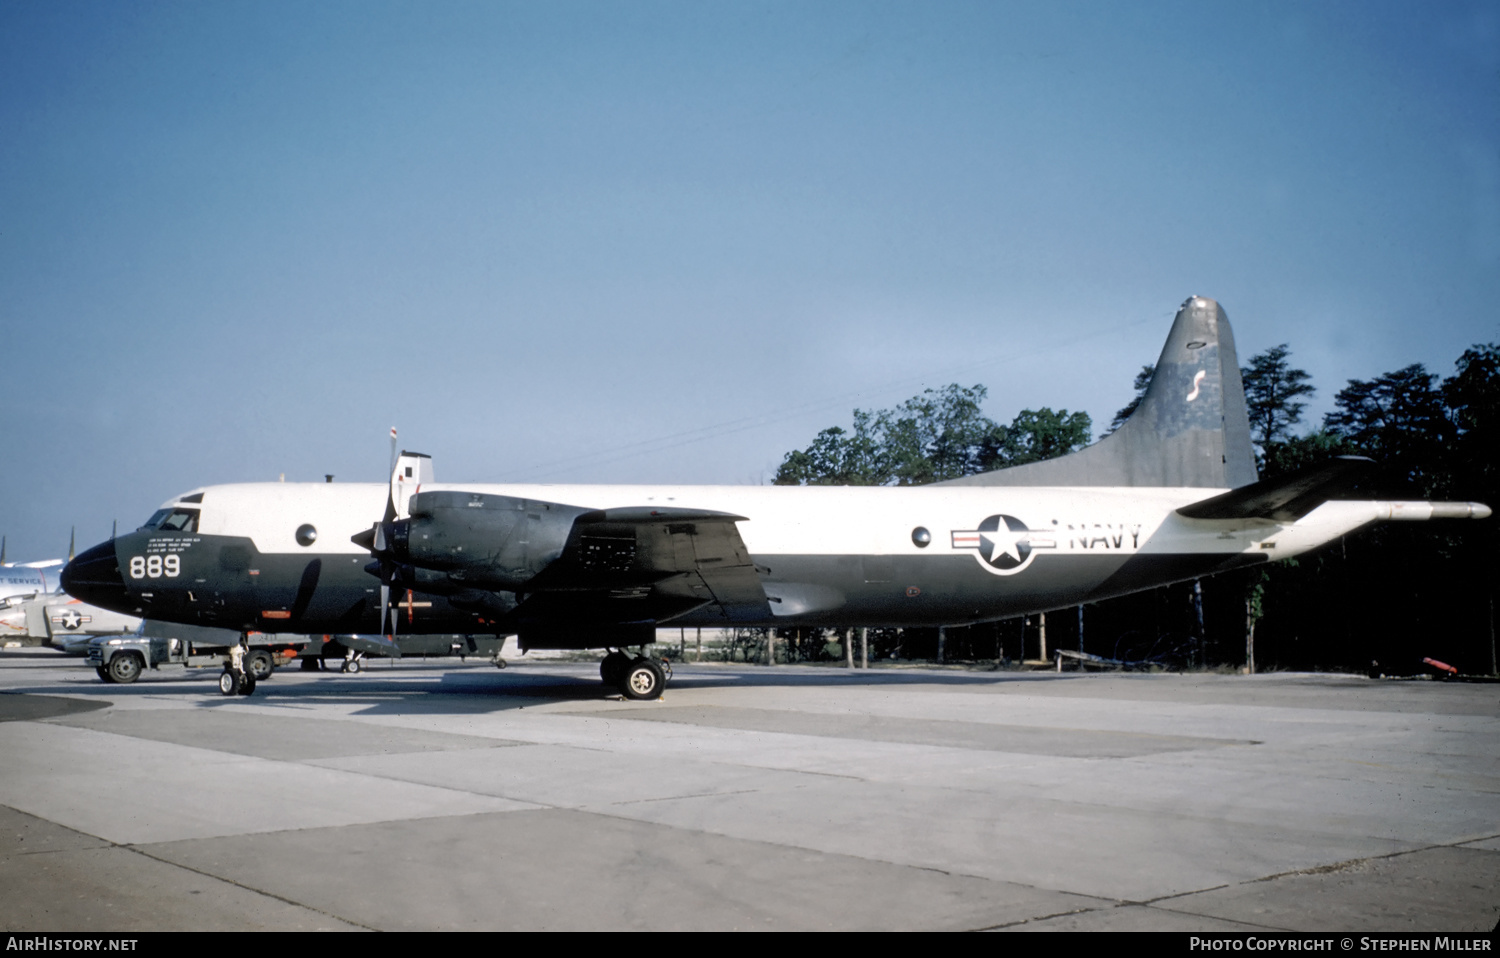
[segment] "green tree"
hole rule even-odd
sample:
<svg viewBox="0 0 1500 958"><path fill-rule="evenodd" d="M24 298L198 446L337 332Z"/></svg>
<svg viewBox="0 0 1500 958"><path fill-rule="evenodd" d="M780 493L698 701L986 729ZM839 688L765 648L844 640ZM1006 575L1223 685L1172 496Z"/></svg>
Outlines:
<svg viewBox="0 0 1500 958"><path fill-rule="evenodd" d="M1368 381L1353 380L1335 396L1338 409L1325 415L1325 429L1343 439L1356 450L1385 464L1393 475L1414 484L1430 497L1446 487L1441 464L1456 431L1446 412L1441 391L1435 385L1436 376L1427 372L1423 364L1414 364Z"/></svg>
<svg viewBox="0 0 1500 958"><path fill-rule="evenodd" d="M852 433L836 426L821 431L808 448L787 453L773 481L782 485L882 485L890 480L890 467L878 434L879 424L871 412L855 409Z"/></svg>
<svg viewBox="0 0 1500 958"><path fill-rule="evenodd" d="M1270 478L1320 463L1339 456L1354 454L1358 452L1355 446L1342 436L1324 429L1320 429L1299 437L1293 437L1281 442L1273 442L1265 447L1261 472L1263 478Z"/></svg>
<svg viewBox="0 0 1500 958"><path fill-rule="evenodd" d="M898 485L915 485L956 478L978 471L979 450L997 435L1001 427L982 414L980 406L988 391L981 384L966 388L951 384L939 390L930 389L878 416L883 428L882 450L891 462L891 477Z"/></svg>
<svg viewBox="0 0 1500 958"><path fill-rule="evenodd" d="M981 384L965 388L954 383L941 389L929 389L889 410L855 410L852 431L836 426L821 431L808 448L787 453L774 478L775 484L919 485L1058 456L1088 445L1092 422L1086 413L1052 409L1024 410L1006 427L985 416L980 407L988 392Z"/></svg>
<svg viewBox="0 0 1500 958"><path fill-rule="evenodd" d="M1115 414L1105 435L1111 434L1119 429L1137 409L1144 398L1155 371L1154 363L1142 367L1141 371L1136 375L1133 385L1135 394L1132 400Z"/></svg>
<svg viewBox="0 0 1500 958"><path fill-rule="evenodd" d="M1070 413L1066 410L1054 411L1047 407L1036 410L1022 410L1002 432L1002 441L996 455L982 458L980 471L1024 464L1062 456L1089 445L1092 421L1086 412Z"/></svg>
<svg viewBox="0 0 1500 958"><path fill-rule="evenodd" d="M1289 345L1284 343L1251 357L1250 365L1240 370L1243 381L1253 438L1267 456L1273 443L1289 438L1289 429L1300 422L1306 404L1297 400L1317 392L1306 371L1289 367Z"/></svg>
<svg viewBox="0 0 1500 958"><path fill-rule="evenodd" d="M1452 459L1456 482L1465 495L1484 495L1492 498L1500 493L1500 344L1484 344L1471 347L1456 361L1457 373L1443 382L1441 392L1457 434Z"/></svg>

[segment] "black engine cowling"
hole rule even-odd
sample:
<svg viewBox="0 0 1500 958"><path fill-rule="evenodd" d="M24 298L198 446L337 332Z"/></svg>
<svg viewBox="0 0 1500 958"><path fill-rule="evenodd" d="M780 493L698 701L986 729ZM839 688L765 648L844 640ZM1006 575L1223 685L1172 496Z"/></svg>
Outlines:
<svg viewBox="0 0 1500 958"><path fill-rule="evenodd" d="M384 523L385 554L396 562L447 574L447 579L473 588L516 591L562 555L577 517L590 513L590 509L500 495L456 491L421 492L410 499L410 518Z"/></svg>

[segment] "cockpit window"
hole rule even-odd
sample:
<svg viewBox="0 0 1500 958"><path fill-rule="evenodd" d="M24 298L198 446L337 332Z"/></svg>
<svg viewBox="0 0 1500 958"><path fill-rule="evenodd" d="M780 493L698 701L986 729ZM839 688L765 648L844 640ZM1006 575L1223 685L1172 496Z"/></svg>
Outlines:
<svg viewBox="0 0 1500 958"><path fill-rule="evenodd" d="M140 528L140 530L156 529L165 518L173 511L169 509L162 509L155 512Z"/></svg>
<svg viewBox="0 0 1500 958"><path fill-rule="evenodd" d="M141 528L142 530L155 529L171 532L180 532L191 533L196 531L199 511L195 509L162 509L154 513Z"/></svg>
<svg viewBox="0 0 1500 958"><path fill-rule="evenodd" d="M175 509L162 522L160 527L161 531L170 531L191 533L196 531L199 510L194 509Z"/></svg>

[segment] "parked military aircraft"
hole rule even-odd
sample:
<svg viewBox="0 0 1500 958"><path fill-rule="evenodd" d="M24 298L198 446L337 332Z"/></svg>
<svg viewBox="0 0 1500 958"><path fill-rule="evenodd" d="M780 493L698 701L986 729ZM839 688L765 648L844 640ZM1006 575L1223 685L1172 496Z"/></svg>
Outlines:
<svg viewBox="0 0 1500 958"><path fill-rule="evenodd" d="M521 648L605 648L602 677L631 698L657 697L666 679L658 662L622 650L650 642L657 626L909 626L974 623L1068 606L1299 554L1375 521L1489 516L1483 504L1344 500L1335 498L1368 460L1345 458L1287 477L1258 482L1230 323L1215 301L1194 296L1178 312L1147 391L1135 414L1117 432L1070 456L923 487L744 487L437 484L427 455L401 453L389 485L274 483L210 486L171 499L139 530L83 552L63 573L64 588L89 602L133 614L244 630L326 633L425 632L516 634Z"/></svg>
<svg viewBox="0 0 1500 958"><path fill-rule="evenodd" d="M8 563L3 561L3 547L0 547L0 599L16 596L26 596L49 593L59 590L59 572L65 561L60 559L23 563Z"/></svg>
<svg viewBox="0 0 1500 958"><path fill-rule="evenodd" d="M0 597L0 647L52 645L71 655L85 655L88 642L96 635L133 633L141 626L141 619L90 605L59 591Z"/></svg>

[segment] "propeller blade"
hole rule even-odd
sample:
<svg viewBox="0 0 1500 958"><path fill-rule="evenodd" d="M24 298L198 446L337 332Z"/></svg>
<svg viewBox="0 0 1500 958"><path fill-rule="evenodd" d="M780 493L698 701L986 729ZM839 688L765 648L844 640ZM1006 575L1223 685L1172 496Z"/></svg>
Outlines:
<svg viewBox="0 0 1500 958"><path fill-rule="evenodd" d="M388 522L398 517L396 506L397 484L396 468L398 463L397 448L397 429L393 426L390 431L391 445L390 467L388 471L389 492L383 521Z"/></svg>
<svg viewBox="0 0 1500 958"><path fill-rule="evenodd" d="M0 565L5 565L6 538L4 536L0 536Z"/></svg>
<svg viewBox="0 0 1500 958"><path fill-rule="evenodd" d="M76 535L76 526L70 529L70 541L68 553L68 560L69 562L73 561L75 555Z"/></svg>

